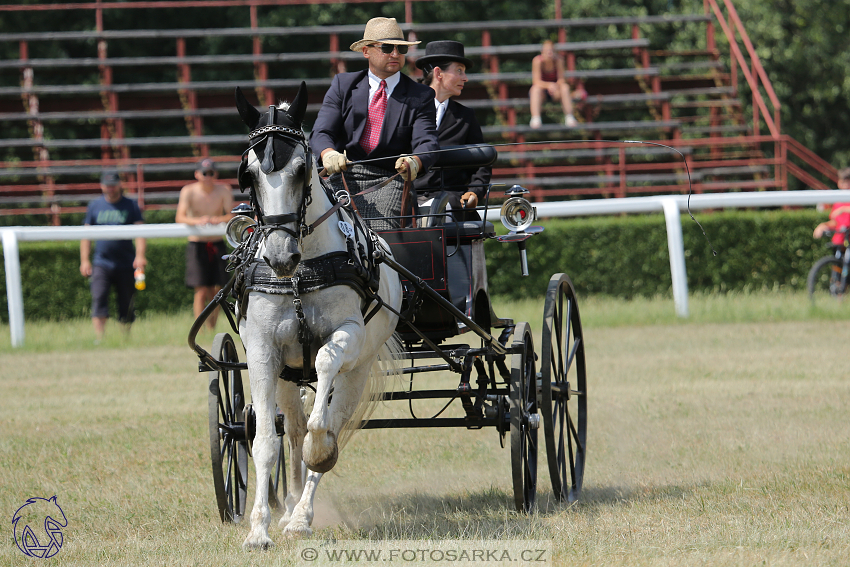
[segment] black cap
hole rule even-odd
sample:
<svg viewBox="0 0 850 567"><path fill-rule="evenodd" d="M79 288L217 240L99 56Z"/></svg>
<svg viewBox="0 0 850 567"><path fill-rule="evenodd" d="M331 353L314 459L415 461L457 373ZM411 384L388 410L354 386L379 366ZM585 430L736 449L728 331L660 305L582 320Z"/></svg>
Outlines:
<svg viewBox="0 0 850 567"><path fill-rule="evenodd" d="M104 171L101 176L100 181L100 185L113 186L120 184L120 179L116 171Z"/></svg>
<svg viewBox="0 0 850 567"><path fill-rule="evenodd" d="M462 43L456 41L446 40L428 42L426 46L425 55L416 59L416 67L422 69L430 69L435 66L439 66L447 62L458 62L464 64L468 70L473 65L472 61L464 56L464 47Z"/></svg>
<svg viewBox="0 0 850 567"><path fill-rule="evenodd" d="M214 173L216 170L214 161L210 158L205 158L199 161L196 167L196 171L199 171L206 174Z"/></svg>

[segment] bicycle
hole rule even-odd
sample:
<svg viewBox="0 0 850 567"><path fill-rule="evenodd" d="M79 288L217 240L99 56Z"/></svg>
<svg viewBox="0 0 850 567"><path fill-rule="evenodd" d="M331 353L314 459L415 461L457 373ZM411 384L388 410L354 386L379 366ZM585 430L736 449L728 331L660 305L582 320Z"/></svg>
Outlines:
<svg viewBox="0 0 850 567"><path fill-rule="evenodd" d="M834 250L832 255L823 257L816 261L810 270L807 279L807 287L810 300L815 304L828 296L842 300L848 288L848 273L850 273L850 233L850 228L844 228L837 232L844 235L844 241L841 246L830 242L829 247ZM826 231L823 236L828 237L833 235L836 231Z"/></svg>

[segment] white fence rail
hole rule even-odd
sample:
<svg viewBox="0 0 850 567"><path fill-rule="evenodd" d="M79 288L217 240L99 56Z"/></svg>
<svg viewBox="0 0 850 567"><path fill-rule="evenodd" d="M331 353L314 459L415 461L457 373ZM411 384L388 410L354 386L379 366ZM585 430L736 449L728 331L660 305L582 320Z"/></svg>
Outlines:
<svg viewBox="0 0 850 567"><path fill-rule="evenodd" d="M192 235L223 235L224 225L208 227L192 227L180 224L82 227L11 227L0 229L2 236L5 265L11 341L14 347L22 346L24 342L24 316L18 245L19 241L91 240L146 238L185 237ZM677 314L681 317L688 317L688 293L680 215L688 208L688 198L685 194L660 196L537 203L536 207L540 218L659 212L664 212L667 229L673 293ZM692 195L690 199L690 210L733 208L752 208L786 206L809 206L821 203L850 202L850 190L809 190L711 194Z"/></svg>

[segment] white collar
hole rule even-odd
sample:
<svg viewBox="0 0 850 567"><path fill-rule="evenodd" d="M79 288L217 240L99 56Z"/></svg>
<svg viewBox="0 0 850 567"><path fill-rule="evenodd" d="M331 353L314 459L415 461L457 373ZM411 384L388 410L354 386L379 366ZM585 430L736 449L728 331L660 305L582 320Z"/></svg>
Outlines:
<svg viewBox="0 0 850 567"><path fill-rule="evenodd" d="M375 75L369 69L368 73L369 85L369 100L379 88L380 86L381 79ZM398 72L385 79L386 83L387 97L390 97L395 87L399 84L401 73Z"/></svg>

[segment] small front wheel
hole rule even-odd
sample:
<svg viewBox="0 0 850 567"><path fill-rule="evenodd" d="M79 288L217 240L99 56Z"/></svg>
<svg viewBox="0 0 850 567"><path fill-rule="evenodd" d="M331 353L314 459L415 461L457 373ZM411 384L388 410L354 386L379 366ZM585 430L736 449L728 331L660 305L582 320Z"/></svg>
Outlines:
<svg viewBox="0 0 850 567"><path fill-rule="evenodd" d="M248 448L244 419L245 400L241 372L236 370L223 369L217 372L210 372L208 401L209 407L209 423L213 480L221 521L227 523L238 523L245 514L248 477ZM234 342L229 333L219 333L214 339L211 353L217 360L228 363L238 363L238 356Z"/></svg>
<svg viewBox="0 0 850 567"><path fill-rule="evenodd" d="M510 394L510 432L512 475L515 507L517 511L530 513L535 505L537 489L538 417L536 362L531 331L528 323L522 322L517 324L515 331L515 342L521 342L522 350L512 355Z"/></svg>
<svg viewBox="0 0 850 567"><path fill-rule="evenodd" d="M842 282L842 273L843 263L837 258L833 256L827 256L820 259L814 264L809 273L807 280L807 286L809 297L813 304L823 303L828 297L842 299L847 289L847 285L846 276Z"/></svg>

